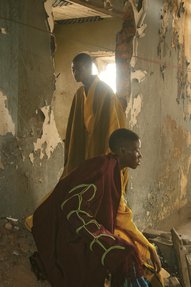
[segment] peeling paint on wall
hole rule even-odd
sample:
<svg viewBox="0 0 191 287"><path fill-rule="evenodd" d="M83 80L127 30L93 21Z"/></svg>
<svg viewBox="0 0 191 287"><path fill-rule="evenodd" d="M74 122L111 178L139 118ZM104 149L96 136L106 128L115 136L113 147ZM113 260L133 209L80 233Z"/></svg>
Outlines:
<svg viewBox="0 0 191 287"><path fill-rule="evenodd" d="M0 127L0 135L6 135L8 133L13 133L11 134L15 135L15 125L9 112L6 106L7 98L0 90L0 112L1 116Z"/></svg>
<svg viewBox="0 0 191 287"><path fill-rule="evenodd" d="M140 83L145 80L147 73L144 69L144 71L140 70L137 70L131 73L131 80L135 80L139 83Z"/></svg>
<svg viewBox="0 0 191 287"><path fill-rule="evenodd" d="M6 28L2 27L0 27L0 34L5 34L3 35L7 34Z"/></svg>
<svg viewBox="0 0 191 287"><path fill-rule="evenodd" d="M29 158L32 164L34 163L34 155L35 154L31 153L29 154Z"/></svg>
<svg viewBox="0 0 191 287"><path fill-rule="evenodd" d="M136 65L138 49L138 39L144 37L147 26L144 22L143 24L146 14L146 7L147 1L145 0L138 3L135 0L125 1L124 8L124 20L123 25L121 31L117 33L116 42L116 50L115 54L116 64L116 79L117 93L120 98L126 99L127 104L129 105L131 95L132 91L131 88L133 79L136 79L139 83L145 79L146 71L136 71Z"/></svg>
<svg viewBox="0 0 191 287"><path fill-rule="evenodd" d="M147 26L144 22L146 15L147 0L143 0L140 7L138 6L137 8L135 1L131 0L129 1L131 4L133 9L135 22L136 26L136 32L135 36L133 40L133 55L130 63L133 68L135 67L137 61L138 49L138 42L139 38L141 38L145 36L145 33Z"/></svg>
<svg viewBox="0 0 191 287"><path fill-rule="evenodd" d="M43 130L41 138L38 138L36 143L34 143L34 151L36 151L40 150L40 159L42 159L46 156L49 158L57 146L61 141L61 139L59 135L57 130L53 112L51 106L44 106L41 110L43 113L45 117L45 119L43 125Z"/></svg>
<svg viewBox="0 0 191 287"><path fill-rule="evenodd" d="M116 87L117 93L120 98L123 98L123 102L128 102L131 92L131 68L130 63L133 53L133 40L136 33L136 27L132 5L128 2L127 1L124 7L124 11L123 22L121 30L117 33L116 38L115 60L116 64ZM124 108L126 108L127 104L126 104Z"/></svg>
<svg viewBox="0 0 191 287"><path fill-rule="evenodd" d="M184 108L184 120L191 120L191 56L190 43L191 45L191 5L190 0L179 1L169 0L163 0L163 8L161 16L161 26L159 32L158 54L162 59L166 56L171 56L171 50L172 48L177 51L177 95L176 100L178 104L182 103ZM161 63L160 69L163 80L165 76L165 71L169 64L165 61L165 63ZM170 47L168 46L166 37L167 38L168 33L172 30Z"/></svg>
<svg viewBox="0 0 191 287"><path fill-rule="evenodd" d="M141 111L142 107L142 95L140 94L138 95L134 98L131 97L131 99L128 105L128 107L126 113L126 114L129 119L129 128L133 129L134 125L135 127L138 121L138 117Z"/></svg>
<svg viewBox="0 0 191 287"><path fill-rule="evenodd" d="M44 4L51 8L52 0L21 0L19 1L0 1L0 10L2 18L0 28L0 98L0 112L1 116L0 127L0 195L1 199L0 204L0 214L10 215L20 218L34 211L40 200L48 191L53 190L63 169L64 161L63 149L64 147L59 137L54 121L54 117L51 108L52 100L55 88L55 82L53 60L51 51L51 39L53 26L48 21L51 16L51 11L45 10Z"/></svg>

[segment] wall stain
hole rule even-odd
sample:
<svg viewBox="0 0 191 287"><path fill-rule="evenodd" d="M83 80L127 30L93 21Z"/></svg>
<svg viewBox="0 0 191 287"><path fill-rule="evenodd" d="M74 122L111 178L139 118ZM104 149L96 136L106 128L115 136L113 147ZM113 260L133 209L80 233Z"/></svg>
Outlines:
<svg viewBox="0 0 191 287"><path fill-rule="evenodd" d="M162 162L160 176L158 179L160 190L162 197L161 201L163 201L164 197L168 198L168 203L165 210L161 210L161 215L162 219L171 214L172 214L173 210L178 210L188 202L189 182L189 175L191 164L191 137L190 133L176 123L176 121L169 116L167 116L164 122L162 130L161 153L161 160Z"/></svg>
<svg viewBox="0 0 191 287"><path fill-rule="evenodd" d="M189 2L190 0L183 1L173 0L163 0L163 7L161 17L161 23L159 31L159 41L157 49L159 58L164 58L172 54L171 48L175 50L177 55L177 93L176 100L178 104L183 104L184 112L184 120L191 120L191 69L190 65L191 59L190 45L191 25L191 16L190 18L191 7ZM160 69L161 75L164 81L165 75L165 71L168 65L166 63L160 65ZM170 34L171 30L172 32L171 37ZM170 45L169 42L169 38L170 37Z"/></svg>

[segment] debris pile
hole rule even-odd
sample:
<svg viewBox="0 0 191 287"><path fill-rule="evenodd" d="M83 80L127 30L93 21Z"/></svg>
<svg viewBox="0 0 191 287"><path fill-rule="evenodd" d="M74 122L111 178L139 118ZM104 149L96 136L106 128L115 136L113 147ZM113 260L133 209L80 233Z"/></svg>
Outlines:
<svg viewBox="0 0 191 287"><path fill-rule="evenodd" d="M24 224L17 219L10 217L2 217L0 220L0 281L2 287L51 287L47 281L38 281L31 270L31 266L28 258L37 250L31 234L24 226ZM165 287L191 287L191 239L183 235L178 234L174 228L170 232L158 231L151 229L144 230L144 235L157 247L164 269L171 275L165 283ZM106 282L105 286L110 286L109 282Z"/></svg>
<svg viewBox="0 0 191 287"><path fill-rule="evenodd" d="M170 276L168 279L168 282L165 283L167 287L191 287L191 240L187 237L183 235L177 233L177 231L173 228L170 232L166 232L150 229L145 229L144 234L149 240L149 241L156 245L159 254L161 258L162 266L169 272Z"/></svg>

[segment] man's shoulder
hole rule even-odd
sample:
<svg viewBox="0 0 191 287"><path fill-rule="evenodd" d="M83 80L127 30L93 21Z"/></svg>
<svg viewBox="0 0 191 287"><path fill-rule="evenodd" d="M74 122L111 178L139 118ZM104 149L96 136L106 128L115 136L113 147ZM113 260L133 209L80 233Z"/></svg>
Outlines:
<svg viewBox="0 0 191 287"><path fill-rule="evenodd" d="M80 175L88 173L90 175L97 174L101 174L103 173L110 168L111 168L117 164L117 159L114 155L110 154L106 154L108 155L100 155L86 160L81 163L73 172L73 174L81 173L80 174Z"/></svg>
<svg viewBox="0 0 191 287"><path fill-rule="evenodd" d="M74 95L75 97L79 97L83 95L84 91L84 86L82 85L79 87L78 87Z"/></svg>
<svg viewBox="0 0 191 287"><path fill-rule="evenodd" d="M105 155L100 155L89 159L83 162L79 168L81 169L83 168L87 170L91 170L93 173L94 171L97 173L103 173L110 168L113 168L117 163L117 158L112 154L109 154Z"/></svg>
<svg viewBox="0 0 191 287"><path fill-rule="evenodd" d="M96 90L97 89L104 91L110 92L111 94L115 94L114 93L111 87L105 82L99 79L97 82Z"/></svg>
<svg viewBox="0 0 191 287"><path fill-rule="evenodd" d="M84 98L84 86L80 86L76 91L73 98L73 104L79 101L82 101Z"/></svg>

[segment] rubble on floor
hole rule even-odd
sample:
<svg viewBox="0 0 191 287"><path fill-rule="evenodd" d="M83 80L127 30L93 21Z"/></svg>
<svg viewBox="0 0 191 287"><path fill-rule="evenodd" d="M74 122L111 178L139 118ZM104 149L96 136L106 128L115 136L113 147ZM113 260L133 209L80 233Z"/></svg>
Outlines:
<svg viewBox="0 0 191 287"><path fill-rule="evenodd" d="M37 281L35 275L31 272L31 268L29 260L29 256L36 250L34 242L32 236L29 231L27 231L23 224L18 221L17 219L9 217L0 219L0 286L3 287L50 287L47 281Z"/></svg>
<svg viewBox="0 0 191 287"><path fill-rule="evenodd" d="M38 281L31 269L29 258L36 250L36 248L31 233L25 228L23 223L14 218L8 217L0 218L0 281L2 287L51 287L47 281ZM148 229L143 232L149 240L156 245L161 258L162 264L165 270L170 273L170 277L166 283L166 287L190 287L191 273L191 238L187 238L186 236L178 234L174 228L169 232L160 231L151 229Z"/></svg>
<svg viewBox="0 0 191 287"><path fill-rule="evenodd" d="M191 237L190 239L182 234L178 234L176 230L172 227L171 232L167 232L150 229L145 229L144 234L149 240L151 242L156 246L162 263L163 268L169 272L170 276L166 283L166 287L191 287Z"/></svg>

